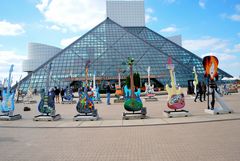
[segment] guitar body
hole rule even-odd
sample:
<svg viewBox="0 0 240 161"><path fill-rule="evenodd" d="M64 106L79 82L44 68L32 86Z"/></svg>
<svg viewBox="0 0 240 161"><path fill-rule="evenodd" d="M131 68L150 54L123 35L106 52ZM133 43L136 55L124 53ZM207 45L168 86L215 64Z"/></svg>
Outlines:
<svg viewBox="0 0 240 161"><path fill-rule="evenodd" d="M172 95L169 99L167 103L167 106L171 109L175 110L182 109L185 105L184 94L174 94L176 95Z"/></svg>
<svg viewBox="0 0 240 161"><path fill-rule="evenodd" d="M129 95L128 98L126 95L126 99L127 98L124 103L124 108L128 111L138 111L142 109L143 105L143 104L140 98L140 94L141 92L139 88L135 93L134 91L135 98L132 97L129 97L130 95L131 96L131 90L127 89L124 90L127 91L128 96Z"/></svg>
<svg viewBox="0 0 240 161"><path fill-rule="evenodd" d="M71 88L67 88L64 94L64 97L63 98L68 101L72 101L73 99L72 89Z"/></svg>
<svg viewBox="0 0 240 161"><path fill-rule="evenodd" d="M95 108L94 106L93 97L93 93L92 91L88 92L86 87L85 86L84 92L81 96L77 104L76 108L79 113L92 113Z"/></svg>
<svg viewBox="0 0 240 161"><path fill-rule="evenodd" d="M170 71L171 83L171 89L168 84L166 86L166 90L168 94L167 106L171 109L176 110L182 109L185 105L185 102L184 95L180 88L176 88L175 81L174 67L171 63L171 60L170 60L168 65L169 73Z"/></svg>
<svg viewBox="0 0 240 161"><path fill-rule="evenodd" d="M0 101L1 105L1 109L0 109L2 113L8 113L12 111L14 111L15 107L14 102L14 93L15 92L11 93L11 85L12 77L11 75L13 71L13 66L15 65L11 65L9 73L9 76L7 80L8 84L7 88L8 89L3 89L2 93L3 97L2 95L3 99L1 103ZM3 87L4 88L4 84Z"/></svg>
<svg viewBox="0 0 240 161"><path fill-rule="evenodd" d="M130 98L125 101L124 106L125 110L133 112L136 111L140 111L141 110L143 106L142 102L140 98Z"/></svg>
<svg viewBox="0 0 240 161"><path fill-rule="evenodd" d="M219 63L217 58L214 56L207 56L203 58L203 66L205 70L205 72L204 76L206 77L210 77L210 81L211 80L213 81L215 77L217 81L218 77L218 73L217 71L218 67L218 63Z"/></svg>
<svg viewBox="0 0 240 161"><path fill-rule="evenodd" d="M55 109L54 95L53 92L52 93L45 95L47 94L42 94L41 99L38 106L38 109L40 113L47 114L47 115L53 113L53 112Z"/></svg>
<svg viewBox="0 0 240 161"><path fill-rule="evenodd" d="M14 102L14 94L12 94L9 96L8 96L6 91L4 89L3 91L3 101L1 103L1 112L3 113L7 113L11 111L14 111L15 107Z"/></svg>

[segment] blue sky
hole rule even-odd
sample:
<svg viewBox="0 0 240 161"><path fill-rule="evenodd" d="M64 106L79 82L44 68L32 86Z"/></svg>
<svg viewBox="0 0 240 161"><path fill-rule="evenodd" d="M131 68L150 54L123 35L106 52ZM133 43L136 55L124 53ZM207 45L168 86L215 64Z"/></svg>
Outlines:
<svg viewBox="0 0 240 161"><path fill-rule="evenodd" d="M27 57L27 44L30 42L36 42L55 46L63 48L105 19L105 0L10 0L1 0L0 11L0 80L7 76L10 64L15 64L14 75L15 81L21 76L21 61ZM145 0L146 20L146 26L159 33L164 36L172 36L182 34L183 46L197 55L201 57L211 54L216 55L219 59L219 67L236 77L240 76L240 0Z"/></svg>

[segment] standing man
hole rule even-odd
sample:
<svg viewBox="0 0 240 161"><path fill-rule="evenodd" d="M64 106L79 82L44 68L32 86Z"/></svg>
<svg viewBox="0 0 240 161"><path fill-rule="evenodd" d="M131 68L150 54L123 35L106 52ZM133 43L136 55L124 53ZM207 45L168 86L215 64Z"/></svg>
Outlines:
<svg viewBox="0 0 240 161"><path fill-rule="evenodd" d="M206 101L206 92L207 88L205 83L203 81L202 83L202 92L204 101Z"/></svg>
<svg viewBox="0 0 240 161"><path fill-rule="evenodd" d="M196 96L194 100L195 103L196 101L196 100L198 97L199 95L199 99L201 103L202 101L202 85L201 84L203 83L199 82L197 85L196 92Z"/></svg>
<svg viewBox="0 0 240 161"><path fill-rule="evenodd" d="M54 91L56 98L56 103L60 103L59 95L60 93L60 89L56 87L55 86L55 91Z"/></svg>
<svg viewBox="0 0 240 161"><path fill-rule="evenodd" d="M106 88L107 100L107 105L108 105L112 104L110 102L110 97L111 87L110 82L109 80Z"/></svg>

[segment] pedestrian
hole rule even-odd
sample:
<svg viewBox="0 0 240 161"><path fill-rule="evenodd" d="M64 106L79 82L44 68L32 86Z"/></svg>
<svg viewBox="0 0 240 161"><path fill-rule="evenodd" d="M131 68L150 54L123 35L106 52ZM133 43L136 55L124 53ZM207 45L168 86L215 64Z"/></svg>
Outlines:
<svg viewBox="0 0 240 161"><path fill-rule="evenodd" d="M56 99L56 103L60 103L59 95L60 93L60 89L56 87L55 86L54 94L55 92Z"/></svg>
<svg viewBox="0 0 240 161"><path fill-rule="evenodd" d="M203 81L202 83L202 88L203 100L206 101L206 88L207 88L205 83Z"/></svg>
<svg viewBox="0 0 240 161"><path fill-rule="evenodd" d="M60 93L61 95L61 99L63 103L64 94L64 90L65 89L61 88Z"/></svg>
<svg viewBox="0 0 240 161"><path fill-rule="evenodd" d="M110 102L110 96L111 88L110 81L108 81L108 83L106 87L107 101L107 105L108 105L112 104Z"/></svg>
<svg viewBox="0 0 240 161"><path fill-rule="evenodd" d="M202 86L200 81L197 85L196 92L196 96L194 100L195 103L199 95L199 99L202 103Z"/></svg>

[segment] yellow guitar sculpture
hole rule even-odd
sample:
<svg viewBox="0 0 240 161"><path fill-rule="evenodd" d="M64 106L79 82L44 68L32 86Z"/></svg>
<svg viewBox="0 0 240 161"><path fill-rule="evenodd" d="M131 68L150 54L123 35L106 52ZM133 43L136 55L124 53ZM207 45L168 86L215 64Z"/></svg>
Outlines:
<svg viewBox="0 0 240 161"><path fill-rule="evenodd" d="M178 90L176 87L175 82L175 78L173 73L174 69L174 65L172 63L170 58L168 61L168 63L167 68L169 69L171 80L171 89L167 83L166 88L167 93L168 91L168 100L167 104L170 109L174 109L175 110L183 108L185 105L184 95L180 88Z"/></svg>

